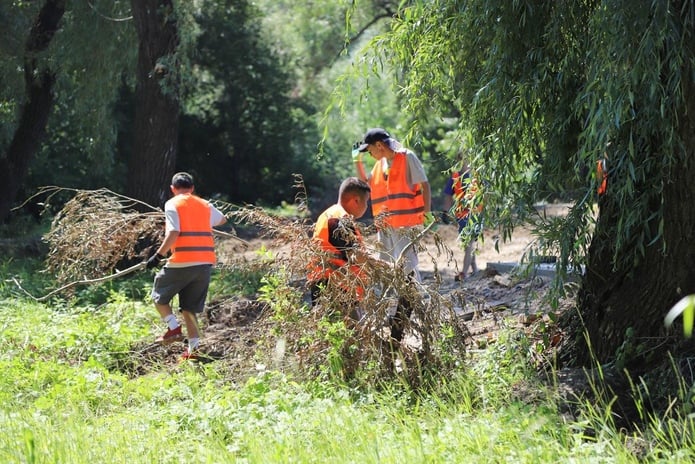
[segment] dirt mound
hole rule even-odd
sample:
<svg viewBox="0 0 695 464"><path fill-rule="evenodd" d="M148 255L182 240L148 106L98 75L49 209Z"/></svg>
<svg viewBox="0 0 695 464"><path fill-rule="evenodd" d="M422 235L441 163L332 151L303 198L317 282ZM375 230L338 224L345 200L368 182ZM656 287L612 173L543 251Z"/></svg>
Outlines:
<svg viewBox="0 0 695 464"><path fill-rule="evenodd" d="M245 378L249 371L256 368L253 362L258 345L272 329L273 324L269 317L270 313L266 304L253 300L242 298L231 298L223 300L209 302L204 313L199 320L202 337L202 343L199 363L222 361L230 372L230 378ZM180 358L186 348L187 340L182 342L165 345L146 343L136 346L131 354L119 368L133 376L143 375L166 368L172 368L181 363Z"/></svg>

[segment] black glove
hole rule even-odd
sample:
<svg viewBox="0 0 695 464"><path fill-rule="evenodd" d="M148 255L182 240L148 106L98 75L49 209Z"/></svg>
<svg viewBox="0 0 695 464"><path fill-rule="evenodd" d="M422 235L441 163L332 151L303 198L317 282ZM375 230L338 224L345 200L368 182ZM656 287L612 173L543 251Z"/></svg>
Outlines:
<svg viewBox="0 0 695 464"><path fill-rule="evenodd" d="M445 210L440 212L440 220L442 223L447 225L451 223L449 212Z"/></svg>
<svg viewBox="0 0 695 464"><path fill-rule="evenodd" d="M154 253L147 261L146 268L149 269L153 269L151 268L157 267L162 263L160 262L166 258L158 253Z"/></svg>

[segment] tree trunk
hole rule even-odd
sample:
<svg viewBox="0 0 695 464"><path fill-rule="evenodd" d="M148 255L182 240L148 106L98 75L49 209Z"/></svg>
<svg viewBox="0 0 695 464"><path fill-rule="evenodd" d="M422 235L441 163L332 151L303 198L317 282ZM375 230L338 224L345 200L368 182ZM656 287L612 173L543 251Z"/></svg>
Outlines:
<svg viewBox="0 0 695 464"><path fill-rule="evenodd" d="M41 68L38 63L38 54L46 50L58 29L65 10L66 0L47 0L42 7L32 27L25 45L24 68L26 99L21 108L19 122L7 151L0 156L0 183L3 187L5 195L0 196L0 221L5 221L8 217L31 162L39 148L41 141L45 135L48 118L54 102L53 88L55 84L55 73L49 68Z"/></svg>
<svg viewBox="0 0 695 464"><path fill-rule="evenodd" d="M600 209L597 226L589 251L588 264L579 297L579 304L582 323L575 325L578 349L575 360L584 366L593 362L624 361L643 366L646 361L658 361L654 357L668 352L663 346L669 335L676 335L679 341L678 331L665 331L663 320L670 307L684 296L695 292L695 211L692 207L695 202L695 131L695 86L690 79L684 79L683 87L687 108L680 120L680 135L685 142L686 153L673 170L654 182L663 182L664 210L663 239L666 245L665 252L661 241L645 248L644 258L629 269L612 269L611 259L613 251L606 227L617 222L620 212L609 198L611 190L610 176L606 195L599 200ZM656 212L660 200L652 199L650 209ZM588 344L584 342L583 327L588 335Z"/></svg>
<svg viewBox="0 0 695 464"><path fill-rule="evenodd" d="M139 42L139 51L137 67L137 80L135 96L135 120L133 150L128 165L128 195L154 206L161 206L170 196L169 184L174 171L176 162L179 119L179 104L176 85L178 70L171 68L176 61L175 54L178 43L178 34L173 5L171 0L132 0L132 9Z"/></svg>

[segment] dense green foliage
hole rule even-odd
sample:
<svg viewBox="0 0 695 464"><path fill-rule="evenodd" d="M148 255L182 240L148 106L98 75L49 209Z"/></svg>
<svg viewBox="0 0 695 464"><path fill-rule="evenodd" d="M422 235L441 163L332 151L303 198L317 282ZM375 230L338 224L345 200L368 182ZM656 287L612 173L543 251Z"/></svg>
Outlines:
<svg viewBox="0 0 695 464"><path fill-rule="evenodd" d="M321 136L319 126L325 94L330 92L330 80L317 75L332 66L342 47L315 61L311 71L298 58L306 47L321 47L321 37L294 35L290 49L277 44L288 44L284 31L299 23L283 19L288 28L273 30L263 20L266 14L246 0L209 0L196 4L185 2L176 5L180 40L176 59L179 64L175 87L164 91L179 93L183 102L177 169L191 170L200 176L200 194L220 195L234 202L259 202L273 205L293 200L293 172L302 175L313 196L332 195L340 177L317 158ZM58 185L76 188L106 187L123 192L127 164L133 151L136 42L129 2L98 2L69 3L49 50L40 57L41 64L57 74L56 97L48 122L47 135L33 161L17 202L21 201L42 185ZM16 128L25 91L22 78L23 45L42 2L5 2L0 7L0 17L3 21L0 74L0 121L0 155L6 151ZM346 147L365 130L362 126L347 128ZM332 24L333 37L343 34L344 20ZM338 133L344 124L338 120Z"/></svg>
<svg viewBox="0 0 695 464"><path fill-rule="evenodd" d="M287 63L282 61L262 39L259 23L261 13L248 3L236 1L213 4L202 10L196 19L201 31L193 59L196 80L186 101L186 114L182 121L179 167L187 167L199 176L201 188L211 192L218 192L237 202L277 204L280 200L292 200L293 173L302 173L308 185L321 186L320 172L314 156L317 132L311 121L311 115L316 111L305 102L291 97L291 85Z"/></svg>
<svg viewBox="0 0 695 464"><path fill-rule="evenodd" d="M46 140L35 157L21 191L19 201L34 193L36 186L54 184L84 186L118 185L118 174L115 150L117 121L113 117L112 104L124 79L133 71L136 46L131 22L113 20L127 17L130 9L128 0L104 2L79 2L71 3L69 12L65 14L47 52L35 57L41 70L48 69L56 74L56 103L49 117ZM3 23L0 74L0 157L4 157L18 124L19 111L26 98L22 63L31 57L24 56L24 45L42 2L11 1L0 4L0 17Z"/></svg>
<svg viewBox="0 0 695 464"><path fill-rule="evenodd" d="M360 6L340 1L320 3L264 2L253 4L245 0L208 0L198 3L176 3L179 34L176 75L162 81L166 92L180 96L182 107L177 169L193 171L199 178L199 193L208 196L217 195L236 203L251 202L272 205L293 201L293 173L303 175L312 210L319 210L333 198L340 179L355 172L349 156L349 148L369 127L384 126L421 154L432 177L436 192L450 163L435 144L452 124L433 123L429 134L423 132L417 140L409 140L410 115L402 111L390 68L381 66L377 77L363 73L346 79L362 66L358 50L372 35L386 29L397 5L390 2L367 2ZM75 188L107 188L124 191L128 164L133 151L135 67L137 43L129 2L69 3L58 33L43 59L57 74L56 98L47 127L47 135L30 167L17 202L24 200L43 185L58 185ZM21 71L23 42L41 3L12 2L0 6L0 16L7 22L2 49L0 116L3 122L0 137L0 152L6 149L15 129L24 92ZM334 93L336 82L342 82L339 100ZM99 47L86 47L90 43L99 43Z"/></svg>
<svg viewBox="0 0 695 464"><path fill-rule="evenodd" d="M615 267L631 266L648 245L657 242L663 229L663 212L656 206L664 203L661 181L683 160L685 147L679 118L685 111L684 80L691 80L693 22L692 2L638 2L450 1L415 1L401 11L389 32L375 38L369 46L377 56L403 72L399 79L407 111L425 120L434 111L441 113L455 108L465 132L473 131L474 166L495 188L486 201L503 220L538 201L559 196L578 200L556 243L564 255L583 263L587 249L598 180L595 176L596 161L607 155L613 181L610 202L623 213L613 220L609 234Z"/></svg>

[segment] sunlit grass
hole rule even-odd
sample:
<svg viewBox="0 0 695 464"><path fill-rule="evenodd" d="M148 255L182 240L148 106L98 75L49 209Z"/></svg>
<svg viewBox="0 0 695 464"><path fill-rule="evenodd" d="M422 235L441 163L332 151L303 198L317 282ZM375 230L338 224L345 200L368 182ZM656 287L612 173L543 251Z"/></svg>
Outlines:
<svg viewBox="0 0 695 464"><path fill-rule="evenodd" d="M67 462L72 463L118 462L140 463L199 462L401 463L406 462L574 463L691 462L695 457L692 419L654 418L644 431L627 434L613 428L606 411L609 405L582 405L582 417L572 420L560 414L550 388L539 383L524 358L523 340L503 335L485 351L470 359L457 375L442 379L431 391L416 393L395 382L376 390L363 391L323 382L298 383L280 373L261 373L245 380L227 378L222 364L164 366L148 375L132 376L117 369L119 357L128 356L134 344L151 339L154 312L146 301L132 301L115 292L103 306L55 307L22 299L3 299L0 308L0 462L19 463ZM534 394L519 396L520 385Z"/></svg>

